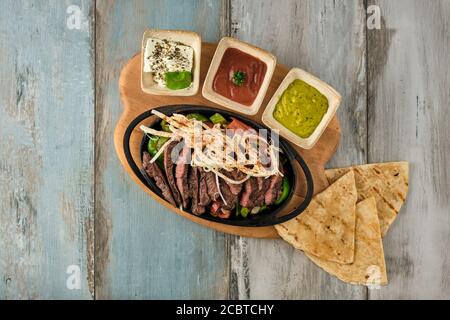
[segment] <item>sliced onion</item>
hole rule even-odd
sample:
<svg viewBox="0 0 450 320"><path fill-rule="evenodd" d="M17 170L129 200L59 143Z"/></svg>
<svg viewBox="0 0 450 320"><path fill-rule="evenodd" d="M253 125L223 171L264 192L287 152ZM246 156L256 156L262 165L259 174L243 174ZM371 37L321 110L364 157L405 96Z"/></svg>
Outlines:
<svg viewBox="0 0 450 320"><path fill-rule="evenodd" d="M141 125L140 128L143 132L154 135L159 136L165 137L169 137L169 138L173 136L173 133L169 133L169 132L155 130L151 128L149 128L143 125Z"/></svg>
<svg viewBox="0 0 450 320"><path fill-rule="evenodd" d="M215 125L211 128L201 121L201 129L202 138L198 142L194 137L199 131L197 126L199 121L194 119L189 119L183 115L179 114L174 114L170 117L156 110L152 110L153 114L168 122L171 133L159 131L143 126L141 128L144 132L159 136L169 137L173 139L183 140L186 145L193 150L191 165L201 167L206 171L211 171L215 173L217 182L219 177L232 184L241 184L251 177L267 177L277 174L283 175L279 170L278 159L275 153L280 151L280 149L271 144L267 140L252 132L245 132L241 135L228 136L223 128L222 130L220 125ZM259 158L258 150L255 145L255 141L259 141L261 145L267 146L267 152L271 164L270 167L266 167L261 164ZM247 175L243 180L234 180L221 173L222 170L231 171L236 169ZM158 152L154 158L157 158L168 144L169 140ZM225 153L230 151L232 155ZM221 194L221 198L225 201ZM219 184L218 188L220 192Z"/></svg>
<svg viewBox="0 0 450 320"><path fill-rule="evenodd" d="M257 206L253 208L252 209L250 212L252 214L256 214L260 211L261 207Z"/></svg>

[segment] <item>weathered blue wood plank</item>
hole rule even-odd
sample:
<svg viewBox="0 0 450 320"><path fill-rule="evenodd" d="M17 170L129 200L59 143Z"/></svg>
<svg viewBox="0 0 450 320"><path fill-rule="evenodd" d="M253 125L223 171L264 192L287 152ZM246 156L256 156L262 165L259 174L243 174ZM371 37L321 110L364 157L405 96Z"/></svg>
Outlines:
<svg viewBox="0 0 450 320"><path fill-rule="evenodd" d="M342 95L342 104L338 112L341 125L342 137L339 148L332 160L332 166L346 166L350 164L364 162L366 157L366 124L365 13L363 1L331 0L285 1L231 0L232 35L266 49L277 55L278 61L291 67L299 67L314 74L336 88ZM232 296L237 298L264 299L363 299L367 296L364 288L347 285L327 274L308 260L302 252L295 250L282 240L241 239L231 243L232 258L231 262L232 272L231 277L237 280L232 283Z"/></svg>
<svg viewBox="0 0 450 320"><path fill-rule="evenodd" d="M40 298L73 298L90 299L93 288L93 236L94 126L93 23L93 1L85 0L61 1L20 1L6 0L0 2L0 173L0 298ZM69 290L66 286L66 270L71 264L80 268L80 289ZM79 10L82 19L80 29L68 29L66 22L68 5L74 5L72 13Z"/></svg>
<svg viewBox="0 0 450 320"><path fill-rule="evenodd" d="M146 28L188 29L199 32L205 41L214 41L219 38L221 27L221 15L223 8L221 1L97 1L97 103L96 206L96 297L101 299L108 298L225 298L228 292L228 262L225 236L195 224L170 212L154 201L135 185L118 162L113 145L113 132L115 124L123 110L118 93L118 81L120 70L127 61L140 50L140 43L143 32Z"/></svg>
<svg viewBox="0 0 450 320"><path fill-rule="evenodd" d="M369 112L369 162L397 160L410 161L409 192L406 203L383 241L390 283L385 289L369 291L371 299L450 299L450 178L449 174L450 152L450 115L449 111L450 89L450 68L449 64L450 46L450 0L427 2L416 0L388 1L369 1L370 5L379 5L382 19L381 29L368 30Z"/></svg>

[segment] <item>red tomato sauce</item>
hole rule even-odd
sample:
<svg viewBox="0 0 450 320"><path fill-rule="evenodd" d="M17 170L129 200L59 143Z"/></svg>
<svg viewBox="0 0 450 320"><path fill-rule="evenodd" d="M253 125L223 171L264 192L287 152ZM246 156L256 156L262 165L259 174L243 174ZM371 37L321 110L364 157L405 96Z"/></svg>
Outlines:
<svg viewBox="0 0 450 320"><path fill-rule="evenodd" d="M224 53L221 61L213 81L213 90L223 96L238 103L248 106L252 105L257 96L265 76L267 69L267 65L259 59L240 50L235 48L228 48ZM233 80L233 77L237 71L245 74L245 78L241 85L236 84Z"/></svg>

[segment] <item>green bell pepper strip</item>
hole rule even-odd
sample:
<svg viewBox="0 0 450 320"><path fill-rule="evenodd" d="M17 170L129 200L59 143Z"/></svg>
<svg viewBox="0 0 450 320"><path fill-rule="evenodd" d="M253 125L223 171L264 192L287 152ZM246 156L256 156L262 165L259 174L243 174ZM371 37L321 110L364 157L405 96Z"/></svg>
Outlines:
<svg viewBox="0 0 450 320"><path fill-rule="evenodd" d="M220 114L218 113L216 113L209 118L213 124L219 124L226 125L228 123L226 119Z"/></svg>
<svg viewBox="0 0 450 320"><path fill-rule="evenodd" d="M165 142L167 142L168 138L166 137L150 136L147 146L147 149L149 153L152 157L155 155ZM164 158L163 154L161 154L156 161L158 165L162 168L163 168L163 158Z"/></svg>
<svg viewBox="0 0 450 320"><path fill-rule="evenodd" d="M147 147L147 149L151 156L154 156L156 154L157 150L157 145L159 137L155 136L151 135L153 136L150 136Z"/></svg>
<svg viewBox="0 0 450 320"><path fill-rule="evenodd" d="M247 207L241 207L240 213L243 218L246 218L248 215L250 211Z"/></svg>
<svg viewBox="0 0 450 320"><path fill-rule="evenodd" d="M167 137L159 137L156 147L158 152L159 149L160 151L160 148L170 139Z"/></svg>
<svg viewBox="0 0 450 320"><path fill-rule="evenodd" d="M282 192L279 198L275 201L275 205L278 205L285 201L289 195L291 187L289 182L287 178L285 177L283 178L282 187Z"/></svg>
<svg viewBox="0 0 450 320"><path fill-rule="evenodd" d="M170 127L169 129L169 124L164 120L162 120L160 124L163 131L170 132L171 132Z"/></svg>
<svg viewBox="0 0 450 320"><path fill-rule="evenodd" d="M186 117L189 119L193 119L203 122L209 121L209 119L204 115L197 113L191 113L186 115Z"/></svg>

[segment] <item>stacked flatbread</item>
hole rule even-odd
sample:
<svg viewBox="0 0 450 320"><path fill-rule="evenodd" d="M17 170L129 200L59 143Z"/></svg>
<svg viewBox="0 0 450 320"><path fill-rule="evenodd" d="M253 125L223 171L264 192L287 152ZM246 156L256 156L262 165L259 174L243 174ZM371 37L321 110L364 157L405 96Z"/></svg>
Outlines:
<svg viewBox="0 0 450 320"><path fill-rule="evenodd" d="M300 215L285 223L275 226L281 237L297 249L302 250L315 263L326 271L342 280L353 284L366 285L382 285L387 284L386 269L382 241L382 237L391 225L405 200L408 187L408 162L397 162L396 163L374 164L329 170L325 172L330 184L328 188L314 197L306 210Z"/></svg>
<svg viewBox="0 0 450 320"><path fill-rule="evenodd" d="M389 163L372 164L343 168L326 170L325 174L330 184L334 182L343 175L351 170L354 170L356 187L358 192L358 202L371 197L375 198L377 205L378 214L382 236L384 236L395 219L401 207L405 200L408 189L408 162L393 162Z"/></svg>

